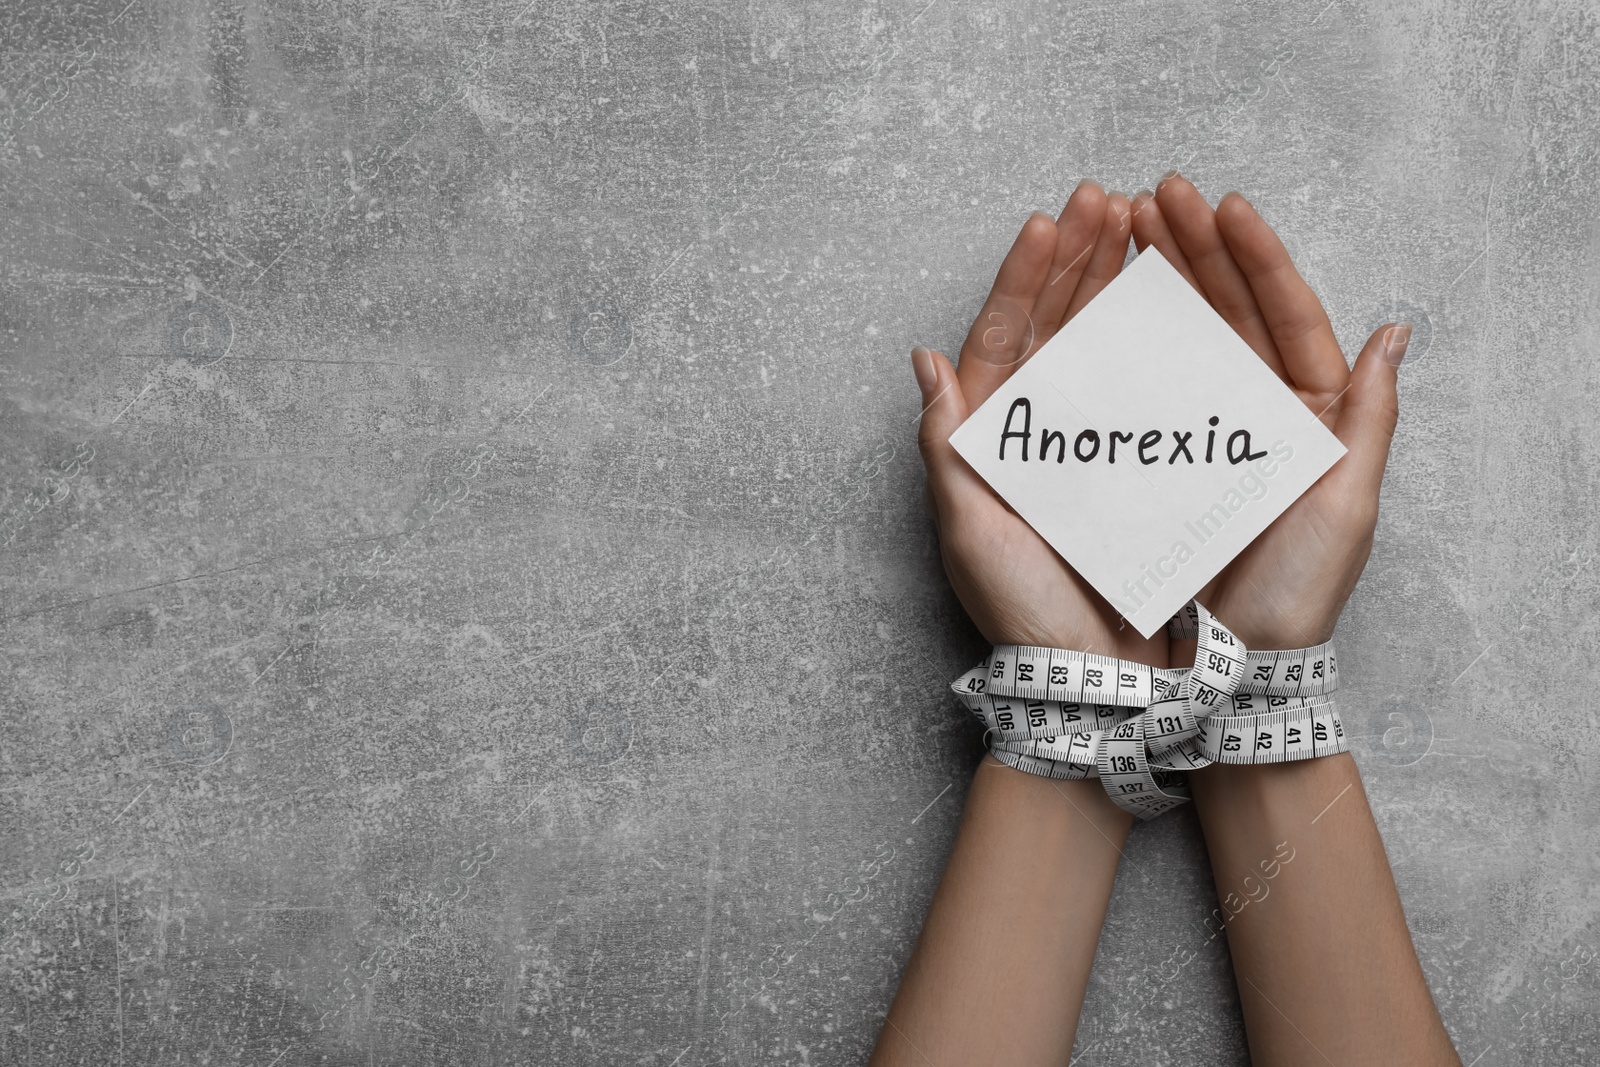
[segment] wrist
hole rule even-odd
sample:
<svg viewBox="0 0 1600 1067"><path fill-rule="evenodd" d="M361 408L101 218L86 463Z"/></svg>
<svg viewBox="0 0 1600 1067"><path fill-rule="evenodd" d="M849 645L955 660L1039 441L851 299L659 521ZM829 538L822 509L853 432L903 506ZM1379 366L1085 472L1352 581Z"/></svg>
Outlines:
<svg viewBox="0 0 1600 1067"><path fill-rule="evenodd" d="M1335 604L1317 603L1321 598L1314 596L1292 599L1278 596L1269 601L1263 593L1258 599L1247 600L1244 605L1229 602L1225 595L1216 606L1205 604L1216 619L1229 629L1247 648L1253 651L1290 650L1311 647L1331 640L1345 598L1341 596Z"/></svg>
<svg viewBox="0 0 1600 1067"><path fill-rule="evenodd" d="M1097 779L1062 780L1047 778L1015 769L986 754L980 763L976 777L979 781L987 779L993 793L1032 813L1030 819L1047 821L1065 816L1068 822L1087 822L1108 840L1119 844L1131 830L1134 816L1115 805Z"/></svg>
<svg viewBox="0 0 1600 1067"><path fill-rule="evenodd" d="M1278 819L1302 825L1319 816L1330 801L1342 796L1341 789L1360 780L1353 757L1346 752L1315 759L1263 764L1215 764L1189 774L1188 779L1198 814L1204 819L1212 811L1225 812L1235 818L1269 822Z"/></svg>
<svg viewBox="0 0 1600 1067"><path fill-rule="evenodd" d="M1086 627L1069 623L1058 625L1007 625L995 628L981 627L984 636L992 645L1013 645L1065 650L1115 658L1156 668L1166 668L1176 664L1169 656L1167 639L1163 631L1146 640L1124 622L1117 620L1099 627ZM1192 648L1189 657L1193 661Z"/></svg>

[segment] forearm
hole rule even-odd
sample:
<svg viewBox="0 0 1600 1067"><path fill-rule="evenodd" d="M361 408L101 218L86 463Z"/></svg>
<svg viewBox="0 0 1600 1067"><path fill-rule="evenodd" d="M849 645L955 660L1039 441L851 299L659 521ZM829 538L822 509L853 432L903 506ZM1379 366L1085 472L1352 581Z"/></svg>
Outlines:
<svg viewBox="0 0 1600 1067"><path fill-rule="evenodd" d="M1214 765L1189 777L1208 847L1249 1037L1252 1062L1257 1067L1305 1063L1460 1065L1434 1006L1414 950L1387 858L1352 756L1343 754L1305 761L1249 766Z"/></svg>
<svg viewBox="0 0 1600 1067"><path fill-rule="evenodd" d="M903 1064L1064 1064L1070 1056L1076 1027L1123 843L1132 818L1112 805L1097 781L1057 781L1017 772L986 756L975 775L956 842L870 1063L880 1067Z"/></svg>

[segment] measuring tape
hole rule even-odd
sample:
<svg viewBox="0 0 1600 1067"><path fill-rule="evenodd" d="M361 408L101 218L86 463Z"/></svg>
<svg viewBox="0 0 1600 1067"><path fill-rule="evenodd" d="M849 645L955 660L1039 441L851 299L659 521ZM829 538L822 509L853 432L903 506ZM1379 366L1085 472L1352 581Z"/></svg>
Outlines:
<svg viewBox="0 0 1600 1067"><path fill-rule="evenodd" d="M1146 820L1189 800L1182 774L1214 763L1259 764L1314 758L1348 750L1348 742L1331 693L1338 687L1337 667L1331 642L1303 649L1251 652L1201 605L1191 601L1168 625L1169 637L1197 639L1195 663L1190 669L1164 668L1090 653L1022 645L996 645L985 662L957 679L951 687L985 727L989 749L1002 762L1024 772L1060 779L1098 778L1114 803Z"/></svg>

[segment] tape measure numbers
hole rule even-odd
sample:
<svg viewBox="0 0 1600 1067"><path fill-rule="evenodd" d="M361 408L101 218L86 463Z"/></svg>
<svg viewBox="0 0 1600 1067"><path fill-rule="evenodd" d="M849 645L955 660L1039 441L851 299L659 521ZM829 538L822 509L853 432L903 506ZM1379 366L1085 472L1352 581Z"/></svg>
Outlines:
<svg viewBox="0 0 1600 1067"><path fill-rule="evenodd" d="M1304 649L1251 652L1202 606L1192 602L1169 623L1169 635L1197 639L1196 661L1190 669L1159 668L1118 658L1068 650L1016 645L995 646L985 661L956 680L951 688L985 727L986 742L997 759L1019 770L1061 780L1099 778L1112 800L1141 818L1149 819L1189 799L1181 774L1217 763L1246 764L1301 760L1347 751L1348 742L1331 694L1339 683L1332 642Z"/></svg>

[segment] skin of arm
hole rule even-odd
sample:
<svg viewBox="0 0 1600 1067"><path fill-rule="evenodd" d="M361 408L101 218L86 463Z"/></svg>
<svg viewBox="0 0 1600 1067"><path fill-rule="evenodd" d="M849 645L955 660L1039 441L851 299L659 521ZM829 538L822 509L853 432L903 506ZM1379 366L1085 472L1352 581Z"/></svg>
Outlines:
<svg viewBox="0 0 1600 1067"><path fill-rule="evenodd" d="M1386 854L1353 758L1345 754L1282 764L1210 767L1189 776L1223 912L1255 1067L1314 1064L1460 1065L1432 999L1412 943ZM1190 182L1175 174L1132 201L1134 239L1140 250L1155 245L1345 444L1349 453L1196 597L1253 650L1307 647L1328 639L1370 553L1383 471L1398 413L1396 378L1410 328L1385 326L1371 336L1352 369L1347 365L1320 302L1296 271L1282 243L1244 198L1230 192L1213 210ZM1173 641L1169 652L1174 665L1193 663L1194 643Z"/></svg>
<svg viewBox="0 0 1600 1067"><path fill-rule="evenodd" d="M1112 804L1097 781L1056 781L1015 771L986 756L976 773L953 850L872 1056L873 1065L1062 1064L1068 1059L1129 816ZM1129 243L1130 211L1127 199L1086 181L1074 192L1057 220L1037 213L1023 225L962 347L958 371L940 354L918 347L911 356L924 408L918 437L945 570L961 602L986 640L1098 651L1164 667L1168 642L1141 638L961 460L947 442L952 431L1063 324L1120 272Z"/></svg>
<svg viewBox="0 0 1600 1067"><path fill-rule="evenodd" d="M1097 781L1056 781L1016 771L986 756L974 777L956 842L870 1063L875 1066L942 1064L1064 1064L1069 1057L1119 857L1133 818L1112 804Z"/></svg>
<svg viewBox="0 0 1600 1067"><path fill-rule="evenodd" d="M1206 839L1220 899L1242 909L1225 926L1255 1065L1331 1063L1342 1066L1367 1064L1460 1065L1432 1000L1414 950L1387 858L1352 756L1344 754L1280 765L1216 766L1191 776L1191 787ZM1243 904L1254 883L1266 889L1261 900ZM1266 880L1263 861L1279 865L1275 879ZM1286 864L1274 857L1293 855Z"/></svg>

